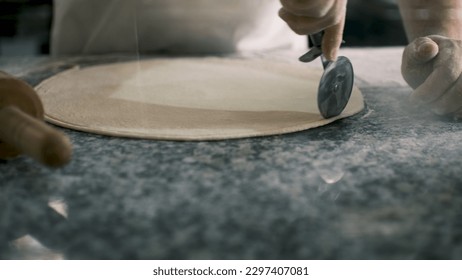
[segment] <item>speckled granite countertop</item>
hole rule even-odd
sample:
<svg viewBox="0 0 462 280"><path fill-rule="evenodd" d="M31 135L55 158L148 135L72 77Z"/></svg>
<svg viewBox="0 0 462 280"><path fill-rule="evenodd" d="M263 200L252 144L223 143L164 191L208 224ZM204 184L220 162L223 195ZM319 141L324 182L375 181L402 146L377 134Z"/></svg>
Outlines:
<svg viewBox="0 0 462 280"><path fill-rule="evenodd" d="M364 94L367 107L363 113L318 129L280 136L216 142L180 142L136 140L106 137L66 130L74 145L74 158L68 166L60 170L47 169L24 157L0 163L0 257L4 259L39 258L53 259L367 259L462 259L462 170L460 158L462 154L462 123L438 118L410 106L407 100L410 91L399 76L400 49L344 50L355 65L358 83ZM25 72L50 62L49 58L0 58L0 68L15 74L20 73L32 83L40 79L40 71Z"/></svg>

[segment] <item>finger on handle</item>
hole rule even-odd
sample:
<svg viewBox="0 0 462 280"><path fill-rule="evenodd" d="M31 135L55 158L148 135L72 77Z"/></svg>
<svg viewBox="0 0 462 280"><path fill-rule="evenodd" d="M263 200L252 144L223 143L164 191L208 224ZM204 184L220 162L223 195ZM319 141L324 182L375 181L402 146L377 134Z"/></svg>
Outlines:
<svg viewBox="0 0 462 280"><path fill-rule="evenodd" d="M343 32L345 24L345 16L343 19L337 24L327 28L324 30L324 34L322 46L324 56L325 56L328 61L335 61L338 56L338 52L343 40Z"/></svg>

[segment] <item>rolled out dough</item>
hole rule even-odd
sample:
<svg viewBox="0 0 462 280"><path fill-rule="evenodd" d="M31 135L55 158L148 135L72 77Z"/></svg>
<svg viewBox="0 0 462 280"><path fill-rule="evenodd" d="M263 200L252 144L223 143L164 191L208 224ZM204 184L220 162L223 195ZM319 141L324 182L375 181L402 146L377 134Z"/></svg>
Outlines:
<svg viewBox="0 0 462 280"><path fill-rule="evenodd" d="M348 105L340 116L324 120L317 108L317 90L322 71L301 65L252 59L212 58L178 58L176 59L154 59L71 69L56 75L42 82L36 89L44 104L47 121L68 128L105 135L152 139L179 140L213 140L262 136L295 132L328 124L338 119L350 116L361 111L364 105L360 90L355 87Z"/></svg>

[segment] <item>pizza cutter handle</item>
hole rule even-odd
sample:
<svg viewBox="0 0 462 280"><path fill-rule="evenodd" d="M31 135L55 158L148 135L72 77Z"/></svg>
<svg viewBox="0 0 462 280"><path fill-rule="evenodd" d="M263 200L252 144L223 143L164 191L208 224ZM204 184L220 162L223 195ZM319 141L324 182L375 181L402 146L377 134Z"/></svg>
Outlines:
<svg viewBox="0 0 462 280"><path fill-rule="evenodd" d="M305 63L310 62L314 60L319 57L321 57L321 61L324 69L328 66L329 62L324 56L322 52L322 41L323 39L324 31L320 31L320 32L313 34L309 35L308 37L310 50L299 58L300 61Z"/></svg>
<svg viewBox="0 0 462 280"><path fill-rule="evenodd" d="M72 148L69 140L65 135L50 127L43 122L23 112L15 106L7 106L0 109L0 141L18 149L21 152L28 155L42 163L51 167L59 167L64 165L70 161Z"/></svg>
<svg viewBox="0 0 462 280"><path fill-rule="evenodd" d="M315 47L321 49L322 45L323 35L324 35L324 31L320 31L320 32L312 34L311 33L308 37L309 41L309 47L311 48Z"/></svg>

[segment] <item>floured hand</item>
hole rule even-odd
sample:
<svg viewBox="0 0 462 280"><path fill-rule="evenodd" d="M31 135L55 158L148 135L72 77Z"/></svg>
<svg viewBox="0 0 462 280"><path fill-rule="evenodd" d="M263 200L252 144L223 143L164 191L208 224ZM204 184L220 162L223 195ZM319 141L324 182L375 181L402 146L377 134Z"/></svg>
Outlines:
<svg viewBox="0 0 462 280"><path fill-rule="evenodd" d="M421 37L415 40L406 47L403 54L402 67L402 73L405 80L414 90L411 96L411 101L419 105L425 106L437 114L442 115L454 114L458 117L462 116L462 41L434 35L436 36Z"/></svg>
<svg viewBox="0 0 462 280"><path fill-rule="evenodd" d="M279 12L279 15L297 34L302 35L314 34L323 30L325 31L322 44L323 48L323 52L326 58L331 61L336 61L338 50L342 42L343 30L345 22L347 0L281 0L282 7Z"/></svg>

